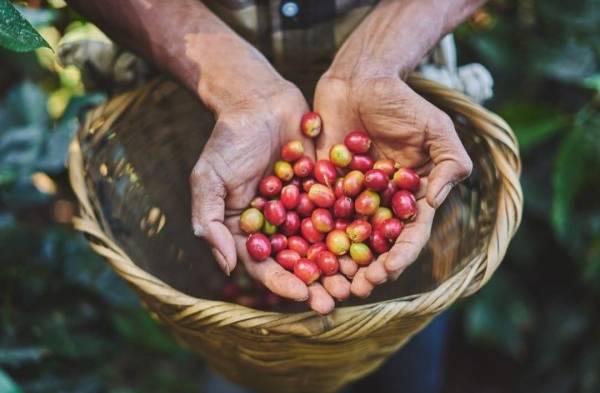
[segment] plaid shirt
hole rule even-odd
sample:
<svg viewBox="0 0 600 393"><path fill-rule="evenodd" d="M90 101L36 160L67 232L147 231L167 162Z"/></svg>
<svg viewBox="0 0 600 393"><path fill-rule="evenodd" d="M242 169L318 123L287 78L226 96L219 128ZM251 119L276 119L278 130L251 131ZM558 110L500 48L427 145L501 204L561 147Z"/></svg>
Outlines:
<svg viewBox="0 0 600 393"><path fill-rule="evenodd" d="M299 63L304 67L308 65L330 62L336 50L357 26L377 2L377 0L203 0L204 4L236 31L260 50L277 66L292 66Z"/></svg>

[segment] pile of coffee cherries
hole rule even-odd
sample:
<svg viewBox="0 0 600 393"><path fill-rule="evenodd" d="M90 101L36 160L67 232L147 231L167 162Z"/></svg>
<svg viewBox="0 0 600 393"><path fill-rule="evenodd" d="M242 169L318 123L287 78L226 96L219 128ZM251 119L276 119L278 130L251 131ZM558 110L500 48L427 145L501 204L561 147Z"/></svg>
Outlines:
<svg viewBox="0 0 600 393"><path fill-rule="evenodd" d="M375 160L368 154L371 144L369 136L363 131L352 131L346 136L343 144L336 144L330 148L328 160L324 159L315 162L305 155L302 143L296 140L288 142L281 149L281 159L274 164L274 175L267 176L260 181L258 188L259 195L252 200L250 207L243 212L240 218L240 229L249 235L246 244L249 255L258 263L272 256L283 267L291 271L308 285L323 275L333 275L339 271L338 257L347 255L360 266L367 266L379 255L388 251L403 229L404 223L415 219L417 212L415 194L420 188L420 178L412 169L399 167L392 159ZM301 130L305 135L314 138L320 133L321 120L317 113L309 112L302 117Z"/></svg>

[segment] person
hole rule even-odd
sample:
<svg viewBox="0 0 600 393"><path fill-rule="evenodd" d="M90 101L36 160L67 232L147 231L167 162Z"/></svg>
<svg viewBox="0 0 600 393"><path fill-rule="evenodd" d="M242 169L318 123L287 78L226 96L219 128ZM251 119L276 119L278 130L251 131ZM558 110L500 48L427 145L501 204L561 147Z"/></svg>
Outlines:
<svg viewBox="0 0 600 393"><path fill-rule="evenodd" d="M428 239L434 214L454 185L470 175L472 163L460 141L449 117L411 89L404 81L409 73L438 41L483 4L484 0L344 0L308 0L304 1L240 0L204 1L194 0L68 0L69 4L93 21L118 42L128 47L172 75L197 96L214 114L216 121L214 129L191 174L192 226L195 234L209 242L216 260L223 271L228 275L241 260L250 274L279 296L305 302L316 312L326 314L334 310L334 299L342 300L351 295L367 297L378 284L395 279L415 260ZM323 71L314 87L313 109L323 118L323 132L316 141L303 139L305 150L312 158L327 157L329 147L342 141L347 132L357 129L365 130L372 137L375 156L386 156L424 175L424 193L418 200L419 218L407 225L391 250L367 267L360 267L353 277L331 276L308 286L271 259L258 264L251 261L245 248L245 238L238 228L239 215L255 195L258 180L270 171L282 144L299 136L300 117L309 110L309 105L295 80L300 81L316 69Z"/></svg>

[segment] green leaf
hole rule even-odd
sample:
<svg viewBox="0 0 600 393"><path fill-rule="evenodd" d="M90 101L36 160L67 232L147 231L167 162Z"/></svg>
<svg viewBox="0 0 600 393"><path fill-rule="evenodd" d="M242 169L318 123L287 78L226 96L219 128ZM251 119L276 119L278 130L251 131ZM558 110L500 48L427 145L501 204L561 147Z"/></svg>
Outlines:
<svg viewBox="0 0 600 393"><path fill-rule="evenodd" d="M42 47L51 48L48 44L34 28L15 8L8 0L0 0L0 46L18 52L27 52Z"/></svg>
<svg viewBox="0 0 600 393"><path fill-rule="evenodd" d="M22 391L17 385L10 377L10 376L0 369L0 392L3 393L22 393Z"/></svg>

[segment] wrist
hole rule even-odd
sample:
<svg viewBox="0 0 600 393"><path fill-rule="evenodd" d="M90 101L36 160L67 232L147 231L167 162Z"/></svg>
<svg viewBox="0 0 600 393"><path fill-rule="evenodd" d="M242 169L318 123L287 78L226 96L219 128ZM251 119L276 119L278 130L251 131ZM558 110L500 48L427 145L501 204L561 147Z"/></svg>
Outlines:
<svg viewBox="0 0 600 393"><path fill-rule="evenodd" d="M217 115L234 107L246 106L255 101L260 101L283 89L288 89L291 84L281 77L265 58L254 48L237 36L231 36L188 37L186 51L187 68L192 70L173 70L175 74L180 76L186 86L191 90Z"/></svg>
<svg viewBox="0 0 600 393"><path fill-rule="evenodd" d="M383 0L365 19L340 48L330 68L330 74L340 78L373 78L392 75L399 76L404 79L445 34L451 31L482 4L485 0L455 0L451 1L417 0L395 1Z"/></svg>

